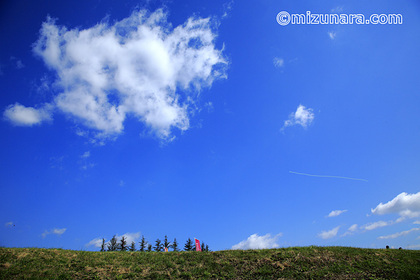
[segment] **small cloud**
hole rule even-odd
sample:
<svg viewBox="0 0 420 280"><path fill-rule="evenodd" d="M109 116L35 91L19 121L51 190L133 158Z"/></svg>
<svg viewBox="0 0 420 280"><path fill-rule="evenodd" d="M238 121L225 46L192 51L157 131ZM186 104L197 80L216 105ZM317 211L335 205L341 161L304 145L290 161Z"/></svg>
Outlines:
<svg viewBox="0 0 420 280"><path fill-rule="evenodd" d="M223 5L223 12L222 19L228 17L231 10L232 10L234 2L233 0L232 0L224 4Z"/></svg>
<svg viewBox="0 0 420 280"><path fill-rule="evenodd" d="M328 35L331 40L334 40L336 37L337 33L335 32L330 31L329 33L328 31Z"/></svg>
<svg viewBox="0 0 420 280"><path fill-rule="evenodd" d="M5 222L5 227L10 228L15 226L13 222L7 222L6 224Z"/></svg>
<svg viewBox="0 0 420 280"><path fill-rule="evenodd" d="M125 182L122 180L120 180L119 185L121 187L125 186Z"/></svg>
<svg viewBox="0 0 420 280"><path fill-rule="evenodd" d="M328 239L332 238L336 236L340 227L341 226L338 226L329 231L323 231L319 234L317 235L321 238L324 239Z"/></svg>
<svg viewBox="0 0 420 280"><path fill-rule="evenodd" d="M377 238L379 239L394 239L398 237L407 235L412 232L417 231L419 231L420 229L420 228L415 228L405 231L400 232L385 236L381 236Z"/></svg>
<svg viewBox="0 0 420 280"><path fill-rule="evenodd" d="M282 68L284 65L284 59L282 58L276 57L273 59L273 63L276 68Z"/></svg>
<svg viewBox="0 0 420 280"><path fill-rule="evenodd" d="M413 224L420 224L420 220L416 220L418 221L413 222Z"/></svg>
<svg viewBox="0 0 420 280"><path fill-rule="evenodd" d="M116 235L116 238L119 242L124 235L125 235L127 244L131 244L134 240L135 243L141 237L140 232L135 232L137 233L126 233L120 236L121 235ZM94 246L100 248L102 244L102 238L99 238L99 237L92 240L85 245L87 247Z"/></svg>
<svg viewBox="0 0 420 280"><path fill-rule="evenodd" d="M83 170L85 170L95 167L95 164L93 163L87 163L81 166L82 171Z"/></svg>
<svg viewBox="0 0 420 280"><path fill-rule="evenodd" d="M6 109L3 114L4 118L9 121L13 124L17 126L31 126L35 125L40 124L45 121L49 121L52 119L49 105L45 105L44 107L38 109L31 107L26 107L18 103L13 104L15 105L9 105Z"/></svg>
<svg viewBox="0 0 420 280"><path fill-rule="evenodd" d="M90 157L90 151L85 152L82 156L81 154L81 158L85 159Z"/></svg>
<svg viewBox="0 0 420 280"><path fill-rule="evenodd" d="M67 229L65 228L60 229L56 228L52 229L54 230L47 231L47 229L43 234L42 232L42 236L44 239L47 235L54 234L60 236L65 233Z"/></svg>
<svg viewBox="0 0 420 280"><path fill-rule="evenodd" d="M331 10L332 13L340 13L344 11L344 7L342 6L338 6L332 9Z"/></svg>
<svg viewBox="0 0 420 280"><path fill-rule="evenodd" d="M208 102L206 103L205 104L205 108L206 108L208 113L210 113L214 111L214 106L212 102Z"/></svg>
<svg viewBox="0 0 420 280"><path fill-rule="evenodd" d="M358 225L357 224L353 224L353 225L349 227L347 231L342 235L341 235L342 237L354 234L357 230L358 229Z"/></svg>
<svg viewBox="0 0 420 280"><path fill-rule="evenodd" d="M296 112L292 113L289 115L289 119L285 121L283 126L282 129L283 130L287 127L298 125L302 126L303 128L307 128L313 121L315 116L313 112L313 109L309 108L307 108L303 105L299 105L297 108Z"/></svg>
<svg viewBox="0 0 420 280"><path fill-rule="evenodd" d="M25 66L21 60L16 58L17 57L12 56L11 58L10 56L10 61L11 61L16 65L14 65L16 69L21 69L25 67Z"/></svg>
<svg viewBox="0 0 420 280"><path fill-rule="evenodd" d="M93 246L99 248L101 248L102 242L102 238L95 238L85 245L87 247Z"/></svg>
<svg viewBox="0 0 420 280"><path fill-rule="evenodd" d="M265 249L276 248L280 246L276 243L278 238L282 236L282 232L272 237L269 233L263 236L259 236L258 234L253 234L250 236L245 240L237 244L232 246L233 251L234 250L238 250L257 249Z"/></svg>
<svg viewBox="0 0 420 280"><path fill-rule="evenodd" d="M372 230L382 227L388 226L392 224L392 221L387 221L389 222L383 221L377 221L379 222L370 223L366 225L362 226L362 228L369 231Z"/></svg>
<svg viewBox="0 0 420 280"><path fill-rule="evenodd" d="M330 212L328 216L329 217L335 217L341 215L343 213L347 212L347 210L334 210Z"/></svg>

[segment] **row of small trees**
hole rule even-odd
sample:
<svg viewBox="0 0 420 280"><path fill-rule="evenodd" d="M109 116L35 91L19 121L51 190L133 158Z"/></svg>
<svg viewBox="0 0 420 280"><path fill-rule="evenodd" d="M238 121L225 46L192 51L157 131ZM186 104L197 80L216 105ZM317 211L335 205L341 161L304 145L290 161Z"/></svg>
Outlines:
<svg viewBox="0 0 420 280"><path fill-rule="evenodd" d="M154 246L147 242L143 235L139 244L139 251L144 252L153 252L151 251L160 252L164 251L166 247L168 251L170 249L176 252L180 251L178 241L174 238L173 242L169 242L166 234L164 240L157 239ZM102 240L101 249L100 251L137 251L136 244L133 240L129 246L127 243L127 239L124 235L120 238L122 239L118 241L115 234L107 243L104 237ZM196 251L196 247L194 242L189 238L188 238L184 246L184 251ZM209 252L209 246L203 242L201 244L201 251Z"/></svg>

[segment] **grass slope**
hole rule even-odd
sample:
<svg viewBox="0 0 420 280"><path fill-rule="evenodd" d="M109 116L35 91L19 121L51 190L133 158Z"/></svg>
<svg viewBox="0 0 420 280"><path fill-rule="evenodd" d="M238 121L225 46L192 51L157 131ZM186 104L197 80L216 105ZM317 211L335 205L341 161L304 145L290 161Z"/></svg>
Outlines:
<svg viewBox="0 0 420 280"><path fill-rule="evenodd" d="M292 248L262 250L202 252L178 252L160 253L152 252L148 253L140 252L93 252L56 249L17 248L0 248L0 279L155 279L330 279L420 279L420 251L408 250L362 249L343 247L298 247Z"/></svg>

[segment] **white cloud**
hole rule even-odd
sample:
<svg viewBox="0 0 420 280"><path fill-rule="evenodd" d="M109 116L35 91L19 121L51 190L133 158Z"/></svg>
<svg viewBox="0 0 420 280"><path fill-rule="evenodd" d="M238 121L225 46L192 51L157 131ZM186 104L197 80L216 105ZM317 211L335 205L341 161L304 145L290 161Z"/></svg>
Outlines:
<svg viewBox="0 0 420 280"><path fill-rule="evenodd" d="M15 105L9 105L6 109L3 114L4 118L9 121L13 124L19 126L31 126L42 123L42 122L51 120L51 113L49 104L45 106L38 109L31 107L26 107L18 103L13 104Z"/></svg>
<svg viewBox="0 0 420 280"><path fill-rule="evenodd" d="M340 227L341 226L338 226L329 231L323 231L319 234L317 235L321 238L324 239L328 239L332 238L336 236Z"/></svg>
<svg viewBox="0 0 420 280"><path fill-rule="evenodd" d="M55 228L49 231L46 230L42 235L43 239L44 238L48 235L50 234L54 234L60 236L65 233L65 231L68 229L64 228L61 229Z"/></svg>
<svg viewBox="0 0 420 280"><path fill-rule="evenodd" d="M420 216L420 192L413 194L408 194L403 192L390 201L384 204L380 203L375 209L371 209L372 214L382 215L387 214L398 213L401 217L412 218Z"/></svg>
<svg viewBox="0 0 420 280"><path fill-rule="evenodd" d="M98 248L101 248L102 242L102 238L95 238L85 245L87 247L94 246Z"/></svg>
<svg viewBox="0 0 420 280"><path fill-rule="evenodd" d="M136 242L141 237L140 232L135 232L137 233L126 233L122 235L116 235L116 238L118 242L120 241L123 236L125 236L127 244L130 245L133 241ZM102 238L95 238L85 245L86 247L93 246L100 248L102 244Z"/></svg>
<svg viewBox="0 0 420 280"><path fill-rule="evenodd" d="M16 58L17 57L12 56L11 58L10 56L10 60L16 65L14 65L16 69L21 69L25 67L25 66L21 60Z"/></svg>
<svg viewBox="0 0 420 280"><path fill-rule="evenodd" d="M336 33L336 32L329 31L328 34L329 38L332 40L334 40L337 34Z"/></svg>
<svg viewBox="0 0 420 280"><path fill-rule="evenodd" d="M289 115L289 119L285 121L283 126L282 129L286 128L287 127L296 125L300 125L305 128L311 124L314 119L315 116L313 112L313 109L309 108L307 108L303 105L299 105L297 108L296 112L292 113Z"/></svg>
<svg viewBox="0 0 420 280"><path fill-rule="evenodd" d="M408 230L386 236L381 236L377 238L379 239L393 239L398 237L407 235L412 232L420 230L420 228L415 228Z"/></svg>
<svg viewBox="0 0 420 280"><path fill-rule="evenodd" d="M282 234L280 233L272 237L269 233L263 236L259 236L258 234L253 234L250 236L245 240L237 244L232 246L232 249L236 250L238 249L242 250L253 249L265 249L276 248L280 246L276 243L278 238L282 236Z"/></svg>
<svg viewBox="0 0 420 280"><path fill-rule="evenodd" d="M90 157L90 151L86 151L82 156L81 154L81 158L84 158L85 159Z"/></svg>
<svg viewBox="0 0 420 280"><path fill-rule="evenodd" d="M340 13L344 11L344 7L342 6L338 6L332 9L331 10L332 13Z"/></svg>
<svg viewBox="0 0 420 280"><path fill-rule="evenodd" d="M282 58L276 57L273 59L273 63L275 67L280 68L284 66L284 59Z"/></svg>
<svg viewBox="0 0 420 280"><path fill-rule="evenodd" d="M223 9L224 11L222 17L223 18L225 18L229 16L229 14L231 11L233 7L234 1L232 0L228 2L223 5Z"/></svg>
<svg viewBox="0 0 420 280"><path fill-rule="evenodd" d="M349 227L347 231L342 235L341 235L342 237L354 234L357 230L358 228L358 224L353 224L353 225Z"/></svg>
<svg viewBox="0 0 420 280"><path fill-rule="evenodd" d="M357 230L358 226L357 224L353 224L353 225L349 227L348 231L349 231L353 232Z"/></svg>
<svg viewBox="0 0 420 280"><path fill-rule="evenodd" d="M391 221L386 222L384 221L380 221L376 222L370 223L361 227L366 230L373 230L377 228L388 226L393 224L393 222Z"/></svg>
<svg viewBox="0 0 420 280"><path fill-rule="evenodd" d="M43 59L46 65L58 74L55 83L62 91L53 99L56 108L80 121L85 125L98 131L103 136L116 135L123 131L125 118L132 117L143 123L156 135L162 139L170 139L173 127L185 132L189 127L189 118L195 107L191 105L202 87L210 87L215 79L226 78L225 70L228 63L222 55L222 50L217 50L214 43L216 36L211 19L191 17L182 25L173 28L167 21L167 14L160 9L152 13L143 10L134 12L128 17L114 24L101 23L84 30L73 29L69 30L56 24L54 20L50 18L41 26L40 37L34 46L34 53Z"/></svg>
<svg viewBox="0 0 420 280"><path fill-rule="evenodd" d="M348 211L346 210L334 210L330 212L328 216L329 217L335 217L340 215Z"/></svg>
<svg viewBox="0 0 420 280"><path fill-rule="evenodd" d="M413 224L420 224L420 221L418 220L416 221L414 221Z"/></svg>

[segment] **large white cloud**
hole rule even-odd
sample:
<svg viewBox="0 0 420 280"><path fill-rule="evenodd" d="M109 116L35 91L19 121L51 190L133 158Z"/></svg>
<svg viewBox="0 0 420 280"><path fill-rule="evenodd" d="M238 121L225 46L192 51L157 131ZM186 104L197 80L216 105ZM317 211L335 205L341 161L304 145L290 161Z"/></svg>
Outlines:
<svg viewBox="0 0 420 280"><path fill-rule="evenodd" d="M226 77L225 71L227 63L220 50L215 47L215 25L210 18L189 18L184 24L174 28L167 21L167 14L161 9L151 13L143 10L134 12L128 17L114 24L101 23L86 29L69 29L59 25L51 18L44 22L40 31L40 36L33 48L35 54L41 58L49 68L56 73L55 88L59 89L52 103L58 110L71 116L75 119L105 135L117 134L123 131L126 118L130 116L139 120L160 138L169 139L173 127L183 131L189 129L189 116L194 108L193 104L201 88L211 86L215 79ZM32 109L16 104L6 109L5 116L17 123L29 125L39 123L47 117ZM17 110L22 113L16 115Z"/></svg>
<svg viewBox="0 0 420 280"><path fill-rule="evenodd" d="M277 243L278 238L282 236L282 234L280 233L272 237L269 233L263 236L259 236L258 234L253 234L250 236L245 240L231 247L235 250L239 249L243 250L252 249L267 249L280 247Z"/></svg>
<svg viewBox="0 0 420 280"><path fill-rule="evenodd" d="M387 214L397 213L404 218L411 218L420 216L420 192L413 194L408 194L403 192L390 201L384 204L382 203L378 204L375 209L371 209L372 214L382 215Z"/></svg>
<svg viewBox="0 0 420 280"><path fill-rule="evenodd" d="M39 124L45 121L51 120L51 114L50 110L51 106L49 105L45 105L40 108L26 107L18 103L13 104L15 105L9 105L3 113L4 118L9 121L15 125L20 126L31 126Z"/></svg>

